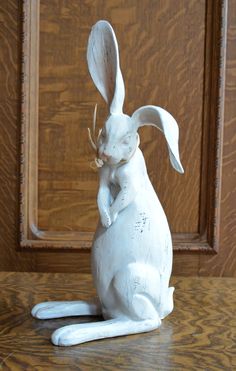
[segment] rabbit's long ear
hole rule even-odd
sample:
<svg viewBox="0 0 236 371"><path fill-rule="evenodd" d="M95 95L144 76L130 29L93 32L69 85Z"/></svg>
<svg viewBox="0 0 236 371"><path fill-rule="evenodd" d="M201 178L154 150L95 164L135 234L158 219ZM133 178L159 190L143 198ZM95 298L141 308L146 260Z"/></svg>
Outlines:
<svg viewBox="0 0 236 371"><path fill-rule="evenodd" d="M107 21L102 20L99 21L93 26L89 37L87 51L87 56L88 68L95 85L109 106L110 108L110 113L122 113L125 94L124 84L119 64L119 55L118 46L115 34L111 26Z"/></svg>
<svg viewBox="0 0 236 371"><path fill-rule="evenodd" d="M132 118L136 126L139 127L146 125L151 125L157 128L162 131L167 141L170 159L172 166L180 173L184 173L184 171L180 161L179 154L178 142L179 138L179 130L178 125L172 115L165 110L159 107L150 105L148 106L144 106L140 108L133 113Z"/></svg>

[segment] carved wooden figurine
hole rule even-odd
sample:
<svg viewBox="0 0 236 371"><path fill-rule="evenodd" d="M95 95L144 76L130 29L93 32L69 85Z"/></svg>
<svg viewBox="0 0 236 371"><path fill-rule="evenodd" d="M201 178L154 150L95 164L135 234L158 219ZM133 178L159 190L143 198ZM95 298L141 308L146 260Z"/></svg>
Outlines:
<svg viewBox="0 0 236 371"><path fill-rule="evenodd" d="M150 331L159 327L162 319L173 310L173 287L168 287L172 268L172 243L168 223L164 212L148 176L144 158L139 146L139 136L137 132L141 126L151 125L161 130L167 141L171 164L178 172L184 173L179 157L178 142L178 126L174 118L165 110L156 106L145 106L136 110L131 117L123 113L122 109L125 95L124 84L119 64L119 57L117 41L111 25L105 21L99 21L93 26L88 43L87 57L89 70L95 85L109 106L110 113L96 141L89 132L92 144L97 153L96 163L100 168L100 185L97 199L100 216L100 220L94 238L92 249L92 272L99 300L89 303L81 301L69 302L47 302L36 305L31 312L34 317L41 319L86 315L103 315L105 321L92 323L70 325L57 329L52 336L52 341L55 345L68 346L98 339Z"/></svg>

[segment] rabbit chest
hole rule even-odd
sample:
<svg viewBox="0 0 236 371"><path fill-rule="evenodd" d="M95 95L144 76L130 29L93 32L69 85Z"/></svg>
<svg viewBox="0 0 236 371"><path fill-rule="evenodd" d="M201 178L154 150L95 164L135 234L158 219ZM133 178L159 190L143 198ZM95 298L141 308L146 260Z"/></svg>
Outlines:
<svg viewBox="0 0 236 371"><path fill-rule="evenodd" d="M105 174L106 181L108 185L110 190L111 202L115 199L120 190L119 177L119 167L111 166L106 166L106 168L104 172ZM104 176L104 174L99 175L102 176Z"/></svg>

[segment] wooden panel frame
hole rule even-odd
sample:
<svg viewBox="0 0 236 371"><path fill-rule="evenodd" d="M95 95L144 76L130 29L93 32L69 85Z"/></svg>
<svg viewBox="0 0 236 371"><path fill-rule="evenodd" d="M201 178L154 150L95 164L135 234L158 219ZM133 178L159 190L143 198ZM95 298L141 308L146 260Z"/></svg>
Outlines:
<svg viewBox="0 0 236 371"><path fill-rule="evenodd" d="M199 225L199 233L195 234L186 233L173 235L174 249L179 250L214 252L218 252L220 207L222 150L223 138L224 86L226 43L227 0L206 0L206 7L205 65L204 74L204 93L202 158L200 204ZM85 232L61 231L43 231L38 228L37 217L38 189L38 135L39 61L39 14L40 0L24 0L23 7L23 50L22 77L21 132L21 179L20 212L20 247L43 248L88 249L91 245L93 234Z"/></svg>

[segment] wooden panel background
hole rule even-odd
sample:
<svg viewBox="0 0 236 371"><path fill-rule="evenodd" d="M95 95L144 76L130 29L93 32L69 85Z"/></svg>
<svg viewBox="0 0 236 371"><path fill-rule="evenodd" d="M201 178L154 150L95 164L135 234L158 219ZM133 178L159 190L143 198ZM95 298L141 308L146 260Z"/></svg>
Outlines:
<svg viewBox="0 0 236 371"><path fill-rule="evenodd" d="M125 80L128 84L125 111L131 115L136 107L148 103L159 104L173 113L180 125L180 132L184 135L180 145L186 175L181 177L170 167L164 138L159 137L154 128L141 129L141 141L151 179L165 209L174 238L174 249L218 250L219 209L217 205L220 189L220 182L222 117L224 76L225 27L226 1L208 1L154 2L149 0L124 2L120 0L104 3L100 0L83 3L55 0L51 2L24 0L23 87L22 122L22 246L49 248L90 247L98 216L96 205L97 175L89 166L92 155L88 145L87 128L91 121L94 104L97 100L100 106L99 127L103 125L107 112L107 108L93 85L87 69L86 56L87 39L92 25L100 18L110 19L116 30L121 49L121 62Z"/></svg>
<svg viewBox="0 0 236 371"><path fill-rule="evenodd" d="M204 49L205 31L205 1L184 1L120 0L105 2L100 0L82 1L40 0L39 124L39 185L38 223L39 229L48 230L94 231L97 223L96 193L97 189L97 173L92 171L89 164L93 157L88 143L87 128L91 124L94 105L97 101L99 105L98 126L102 126L107 113L106 107L94 86L87 69L86 56L87 39L92 25L99 19L106 19L111 22L116 32L120 48L121 66L126 86L126 97L124 111L130 114L141 105L154 104L167 108L176 118L180 127L180 147L182 160L186 171L185 176L180 176L174 172L169 163L165 140L154 128L142 130L141 141L152 181L163 203L173 232L198 233L203 100Z"/></svg>
<svg viewBox="0 0 236 371"><path fill-rule="evenodd" d="M1 186L0 201L0 246L1 252L0 269L4 270L47 271L89 271L89 254L84 254L80 252L47 251L43 252L37 251L31 252L19 249L19 185L20 135L20 94L21 36L22 14L21 2L13 0L0 4L2 21L0 25L0 31L2 42L0 48L0 87L0 132L1 136L0 177ZM236 9L235 2L229 0L227 46L227 59L225 101L223 164L222 171L223 177L221 203L220 236L220 246L219 253L214 256L202 252L176 252L174 260L174 274L227 275L235 275L236 258L235 245L235 182L234 171L236 167L235 160L235 120L236 114L235 109L236 105L235 78L236 73L235 56L235 45L236 37L234 25L235 23ZM158 136L155 132L151 134L144 133L145 137L149 135ZM165 157L166 166L169 166ZM162 140L159 136L158 143ZM181 141L184 139L182 134Z"/></svg>

